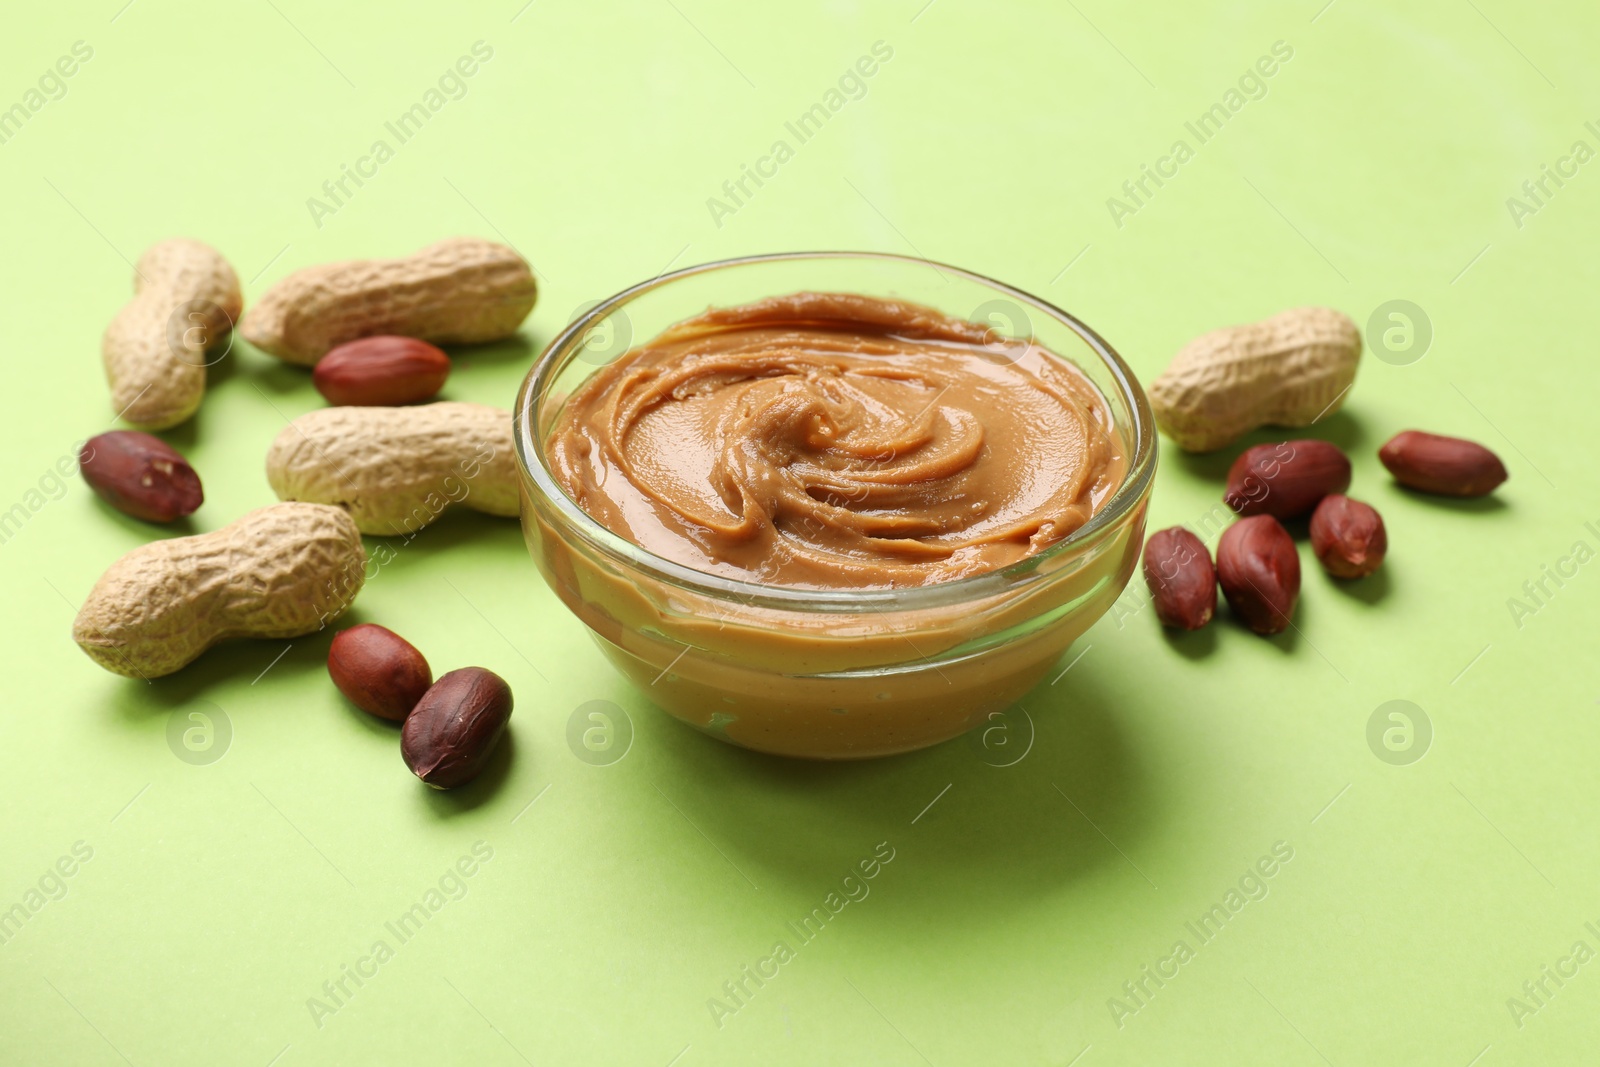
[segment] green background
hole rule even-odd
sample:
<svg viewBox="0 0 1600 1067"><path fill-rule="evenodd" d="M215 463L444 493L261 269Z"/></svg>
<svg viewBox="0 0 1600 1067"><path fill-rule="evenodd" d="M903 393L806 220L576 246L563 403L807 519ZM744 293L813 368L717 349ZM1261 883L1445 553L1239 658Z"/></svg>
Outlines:
<svg viewBox="0 0 1600 1067"><path fill-rule="evenodd" d="M0 261L0 340L7 369L0 506L27 512L0 549L5 659L0 910L22 902L77 841L94 853L0 948L0 1061L19 1064L714 1063L1556 1063L1592 1057L1600 963L1587 962L1534 1013L1515 1020L1506 1002L1600 928L1595 637L1600 580L1593 348L1600 163L1588 162L1519 224L1505 203L1600 121L1593 4L1452 0L1134 5L840 0L784 9L714 0L356 5L102 0L9 12L0 44L0 107L16 102L80 39L94 54L0 149L7 254ZM1392 554L1379 577L1336 587L1310 558L1295 634L1263 641L1223 617L1198 637L1163 636L1137 584L984 748L965 739L907 757L837 767L780 761L728 748L670 721L619 679L537 576L513 522L455 515L406 546L366 587L353 618L390 624L422 647L437 671L477 663L504 674L517 693L512 752L473 788L437 796L406 773L394 731L344 704L322 667L330 635L232 645L149 685L102 673L68 639L72 614L104 567L160 531L110 512L73 476L62 489L47 474L77 440L111 427L98 336L130 292L130 260L168 235L202 237L231 258L251 300L291 269L338 258L400 254L458 232L510 241L538 267L543 293L518 342L460 353L446 397L509 405L528 363L578 307L670 267L752 252L861 247L922 255L984 272L1061 304L1103 332L1147 382L1192 335L1304 303L1332 304L1362 323L1389 300L1412 301L1433 340L1363 364L1348 405L1321 430L1352 451L1356 494L1385 514ZM239 342L194 422L167 435L202 471L208 497L191 530L211 530L271 500L261 460L284 420L321 405L306 375ZM1397 490L1375 459L1377 445L1407 426L1474 437L1504 456L1511 479L1489 502L1445 503ZM894 56L733 215L716 220L706 204L881 39ZM320 1028L307 1005L480 840L493 857ZM1152 504L1152 527L1197 522L1215 506L1230 452L1195 460L1166 449ZM589 700L618 704L635 734L621 761L591 766L567 742L568 717ZM494 54L407 144L383 130L480 39ZM1368 742L1368 719L1388 700L1413 701L1432 725L1424 756L1409 763ZM1185 131L1279 40L1294 54L1207 144ZM895 856L810 944L787 931L883 841ZM1187 929L1279 842L1294 853L1208 944ZM795 956L719 1028L706 1002L781 939ZM1106 202L1181 137L1195 155L1118 227ZM318 226L306 201L383 136L395 155ZM232 728L222 758L203 766L177 759L167 731L197 709ZM1107 1005L1181 939L1194 955L1131 1016ZM1569 574L1535 605L1521 588L1560 566Z"/></svg>

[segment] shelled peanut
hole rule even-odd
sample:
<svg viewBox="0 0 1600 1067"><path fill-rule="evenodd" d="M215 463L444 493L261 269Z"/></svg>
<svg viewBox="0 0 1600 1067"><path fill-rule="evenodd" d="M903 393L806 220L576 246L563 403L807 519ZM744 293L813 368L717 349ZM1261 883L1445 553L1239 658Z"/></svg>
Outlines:
<svg viewBox="0 0 1600 1067"><path fill-rule="evenodd" d="M328 653L328 671L336 686L353 704L372 715L394 721L403 721L433 682L431 669L420 651L393 631L377 624L365 623L344 630L335 636Z"/></svg>
<svg viewBox="0 0 1600 1067"><path fill-rule="evenodd" d="M1380 461L1401 484L1420 491L1444 496L1473 497L1486 495L1507 480L1508 475L1502 462L1496 454L1473 441L1412 430L1398 433L1386 443L1379 452Z"/></svg>
<svg viewBox="0 0 1600 1067"><path fill-rule="evenodd" d="M506 729L514 706L510 686L499 676L484 668L470 667L449 672L429 688L403 723L401 743L403 759L421 781L439 790L465 785L484 770Z"/></svg>
<svg viewBox="0 0 1600 1067"><path fill-rule="evenodd" d="M111 431L90 438L79 452L79 469L86 483L111 506L131 516L155 523L168 523L191 514L202 505L204 496L200 478L182 455L161 439L138 431Z"/></svg>
<svg viewBox="0 0 1600 1067"><path fill-rule="evenodd" d="M439 348L419 339L396 336L372 336L344 343L331 350L318 362L313 371L313 385L330 404L353 406L400 406L433 398L443 386L451 370L450 358Z"/></svg>

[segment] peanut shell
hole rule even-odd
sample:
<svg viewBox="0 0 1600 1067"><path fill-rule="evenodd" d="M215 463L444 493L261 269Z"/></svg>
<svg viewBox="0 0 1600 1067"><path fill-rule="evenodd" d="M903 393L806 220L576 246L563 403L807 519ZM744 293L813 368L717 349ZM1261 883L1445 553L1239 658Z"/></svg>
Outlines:
<svg viewBox="0 0 1600 1067"><path fill-rule="evenodd" d="M533 308L537 294L535 279L527 262L511 248L481 239L460 237L438 242L404 258L343 261L302 269L279 281L254 304L239 327L246 339L266 352L293 363L313 365L333 347L362 337L385 334L413 337L439 344L488 342L512 335Z"/></svg>
<svg viewBox="0 0 1600 1067"><path fill-rule="evenodd" d="M512 417L508 411L484 405L447 401L408 407L334 407L316 410L297 418L276 437L267 456L267 480L280 499L306 501L338 506L348 513L363 533L388 536L411 534L433 522L447 507L459 504L496 516L517 517L520 503L512 440Z"/></svg>
<svg viewBox="0 0 1600 1067"><path fill-rule="evenodd" d="M165 429L191 418L204 398L208 352L224 344L243 307L238 277L224 258L213 248L195 240L171 239L149 247L136 264L135 297L122 307L102 336L102 357L115 411L128 423L144 429Z"/></svg>
<svg viewBox="0 0 1600 1067"><path fill-rule="evenodd" d="M1166 370L1151 383L1148 392L1158 426L1181 448L1190 452L1210 452L1221 448L1261 425L1304 427L1337 410L1354 379L1362 347L1360 331L1349 317L1330 308L1308 307L1286 311L1260 322L1215 330L1194 340L1181 349Z"/></svg>
<svg viewBox="0 0 1600 1067"><path fill-rule="evenodd" d="M288 502L257 509L215 532L152 542L128 552L100 577L75 619L73 637L87 655L109 671L131 677L151 678L176 672L221 640L237 637L289 638L313 632L347 608L365 580L366 557L356 525L339 508Z"/></svg>

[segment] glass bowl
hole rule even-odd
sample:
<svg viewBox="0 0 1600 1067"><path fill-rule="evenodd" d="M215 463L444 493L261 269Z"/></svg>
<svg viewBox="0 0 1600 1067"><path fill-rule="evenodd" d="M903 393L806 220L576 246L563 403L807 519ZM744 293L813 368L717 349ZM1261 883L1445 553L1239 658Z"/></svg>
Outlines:
<svg viewBox="0 0 1600 1067"><path fill-rule="evenodd" d="M590 630L607 658L657 706L714 737L755 750L787 756L834 759L869 758L920 749L961 734L1021 698L1120 595L1138 559L1156 457L1155 428L1146 396L1127 365L1096 333L1070 315L1022 291L958 268L889 253L817 252L754 256L686 268L636 285L592 307L552 341L528 374L515 404L514 434L522 493L521 518L526 543L545 581ZM734 580L695 570L658 556L601 527L567 495L552 475L543 444L567 397L589 374L670 326L707 310L804 290L850 292L911 301L987 325L998 340L1030 340L1077 365L1103 394L1128 463L1125 480L1087 524L1044 551L998 570L937 584L897 589L804 589Z"/></svg>

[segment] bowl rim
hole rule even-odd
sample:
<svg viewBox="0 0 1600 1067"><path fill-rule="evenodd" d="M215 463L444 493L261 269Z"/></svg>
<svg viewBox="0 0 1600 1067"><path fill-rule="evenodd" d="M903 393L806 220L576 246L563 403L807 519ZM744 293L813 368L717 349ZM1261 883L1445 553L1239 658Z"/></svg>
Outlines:
<svg viewBox="0 0 1600 1067"><path fill-rule="evenodd" d="M1145 499L1154 477L1158 449L1154 418L1145 391L1121 356L1094 330L1072 314L1025 291L979 273L929 259L886 252L841 250L771 253L725 258L666 272L617 292L575 319L550 341L523 379L513 411L513 444L519 472L590 546L664 584L700 595L778 610L835 613L932 608L957 605L1007 592L1035 578L1042 565L1089 548L1128 517ZM1133 453L1123 483L1087 523L1042 551L1000 568L948 581L919 586L873 589L819 589L752 582L698 570L658 555L604 527L569 497L548 467L542 441L535 437L538 399L547 391L555 361L596 323L640 296L685 278L741 266L786 261L831 259L876 260L935 269L986 286L1058 320L1079 336L1103 362L1132 418Z"/></svg>

